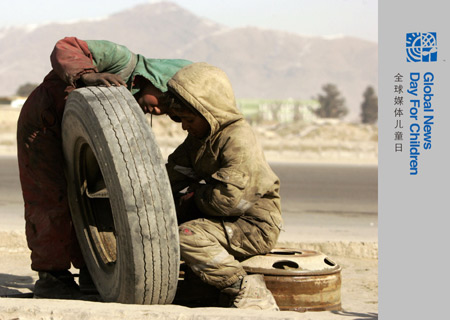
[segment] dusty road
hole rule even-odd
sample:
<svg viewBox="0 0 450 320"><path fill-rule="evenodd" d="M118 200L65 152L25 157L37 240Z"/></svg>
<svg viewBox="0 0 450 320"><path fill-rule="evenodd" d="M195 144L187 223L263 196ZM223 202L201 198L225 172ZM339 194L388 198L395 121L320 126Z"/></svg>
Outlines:
<svg viewBox="0 0 450 320"><path fill-rule="evenodd" d="M334 241L338 240L361 241L377 241L378 224L377 189L377 167L370 165L343 165L272 163L271 166L282 182L281 186L282 206L286 232L282 233L280 241L294 241L301 242L304 237L316 241ZM0 230L14 230L23 227L23 202L18 175L17 160L12 156L0 156L0 215L1 221Z"/></svg>
<svg viewBox="0 0 450 320"><path fill-rule="evenodd" d="M271 167L279 177L281 181L281 192L283 207L283 211L296 212L309 212L360 213L377 214L378 208L378 199L377 195L378 183L378 171L377 166L369 165L327 164L271 163Z"/></svg>
<svg viewBox="0 0 450 320"><path fill-rule="evenodd" d="M304 242L307 238L311 241L377 241L378 231L377 166L369 165L316 164L280 163L271 163L272 168L279 177L281 182L282 209L286 232L282 234L280 240L285 241Z"/></svg>

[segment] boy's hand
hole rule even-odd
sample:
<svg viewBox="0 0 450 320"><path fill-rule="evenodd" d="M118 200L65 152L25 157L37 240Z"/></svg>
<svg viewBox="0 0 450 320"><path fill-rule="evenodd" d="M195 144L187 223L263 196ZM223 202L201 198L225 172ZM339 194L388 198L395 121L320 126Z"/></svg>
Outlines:
<svg viewBox="0 0 450 320"><path fill-rule="evenodd" d="M190 198L192 198L194 196L194 192L192 192L194 191L190 192L186 194L181 197L180 196L179 205L181 206L186 205L186 204Z"/></svg>
<svg viewBox="0 0 450 320"><path fill-rule="evenodd" d="M108 73L86 73L81 76L81 80L88 86L104 85L108 87L112 85L117 86L118 86L122 85L127 86L126 84L119 75Z"/></svg>

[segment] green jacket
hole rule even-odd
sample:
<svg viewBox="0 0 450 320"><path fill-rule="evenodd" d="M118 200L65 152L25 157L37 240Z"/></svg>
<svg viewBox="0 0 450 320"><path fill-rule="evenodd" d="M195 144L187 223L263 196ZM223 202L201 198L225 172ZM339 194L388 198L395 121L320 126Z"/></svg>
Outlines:
<svg viewBox="0 0 450 320"><path fill-rule="evenodd" d="M120 75L126 83L132 94L134 94L139 91L138 87L132 86L135 75L138 75L145 77L156 87L163 92L167 92L167 82L175 73L185 66L191 64L191 61L180 59L151 59L132 52L126 47L106 40L83 40L73 37L67 37L57 42L51 56L51 61L54 72L65 82L69 85L76 87L76 82L83 73L90 72L106 72Z"/></svg>
<svg viewBox="0 0 450 320"><path fill-rule="evenodd" d="M169 157L167 167L173 191L176 192L195 182L203 180L207 183L198 188L194 195L197 208L207 216L222 219L226 227L232 228L234 236L230 241L238 248L242 243L242 238L255 231L252 227L256 227L266 236L267 248L275 245L282 223L279 191L280 182L266 161L262 150L252 129L237 108L232 87L225 73L221 70L206 63L194 63L178 71L168 83L169 91L175 92L204 116L211 128L210 135L201 140L189 135L186 139Z"/></svg>
<svg viewBox="0 0 450 320"><path fill-rule="evenodd" d="M181 59L154 59L146 58L139 54L135 54L129 50L124 46L113 43L109 41L101 40L86 40L89 49L93 56L93 63L100 72L107 72L121 75L123 79L131 89L131 83L135 76L139 75L144 77L149 80L157 88L163 92L167 92L167 83L174 74L182 68L192 62ZM134 95L140 88L133 87L131 91Z"/></svg>

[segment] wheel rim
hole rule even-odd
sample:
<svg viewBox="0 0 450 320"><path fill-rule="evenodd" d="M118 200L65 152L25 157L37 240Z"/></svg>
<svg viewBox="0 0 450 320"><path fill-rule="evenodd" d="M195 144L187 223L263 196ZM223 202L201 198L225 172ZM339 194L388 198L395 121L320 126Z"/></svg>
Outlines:
<svg viewBox="0 0 450 320"><path fill-rule="evenodd" d="M98 265L107 273L113 272L117 258L117 248L116 231L109 196L106 190L104 179L97 160L89 144L85 141L81 139L77 142L76 153L77 162L76 169L76 180L79 186L80 196L81 217L90 247L91 247Z"/></svg>

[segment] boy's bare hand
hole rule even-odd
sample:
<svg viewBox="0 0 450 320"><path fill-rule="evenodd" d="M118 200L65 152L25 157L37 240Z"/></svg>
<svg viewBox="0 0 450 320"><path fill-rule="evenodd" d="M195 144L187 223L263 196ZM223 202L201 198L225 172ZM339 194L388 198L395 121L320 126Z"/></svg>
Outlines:
<svg viewBox="0 0 450 320"><path fill-rule="evenodd" d="M81 80L88 86L104 85L108 87L112 85L117 86L118 86L122 85L127 86L126 84L119 75L108 73L86 73L81 76Z"/></svg>
<svg viewBox="0 0 450 320"><path fill-rule="evenodd" d="M181 197L180 198L179 205L181 206L186 204L186 202L194 196L194 192L190 192L186 194Z"/></svg>

